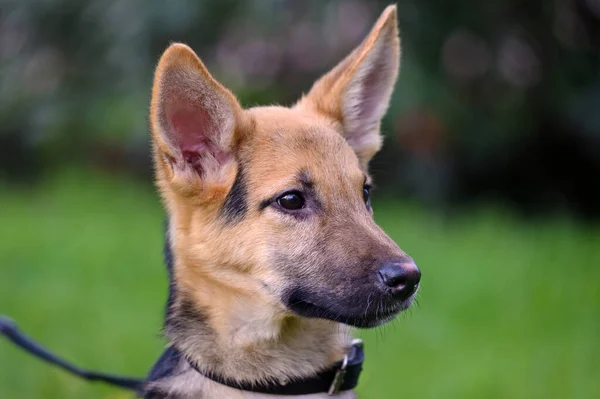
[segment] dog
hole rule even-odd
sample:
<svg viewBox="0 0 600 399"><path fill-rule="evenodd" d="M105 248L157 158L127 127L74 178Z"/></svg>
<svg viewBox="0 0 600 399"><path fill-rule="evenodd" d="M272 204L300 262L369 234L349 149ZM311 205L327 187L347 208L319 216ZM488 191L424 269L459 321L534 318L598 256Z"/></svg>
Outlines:
<svg viewBox="0 0 600 399"><path fill-rule="evenodd" d="M301 381L313 382L323 371L345 360L334 377L342 380L352 343L349 327L368 328L384 324L411 305L418 289L421 273L413 261L373 221L368 163L381 146L380 122L387 109L399 69L400 46L395 5L387 7L363 42L335 67L315 82L310 91L291 107L265 106L243 109L236 97L213 77L192 49L182 43L171 44L161 57L155 72L150 110L150 123L156 184L168 216L166 254L171 280L164 330L168 347L151 371L141 391L146 398L273 398L291 395L284 389ZM339 386L328 391L342 398L355 398L354 392ZM329 395L321 391L294 396L318 399ZM279 387L272 391L254 388Z"/></svg>

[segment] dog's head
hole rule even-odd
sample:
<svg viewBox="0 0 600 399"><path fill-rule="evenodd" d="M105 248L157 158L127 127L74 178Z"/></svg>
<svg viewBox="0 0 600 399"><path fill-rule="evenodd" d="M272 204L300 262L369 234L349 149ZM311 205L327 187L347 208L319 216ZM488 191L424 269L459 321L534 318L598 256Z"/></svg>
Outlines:
<svg viewBox="0 0 600 399"><path fill-rule="evenodd" d="M173 44L166 50L157 67L152 95L151 124L157 182L171 220L171 232L176 260L175 280L193 293L195 281L210 279L215 284L260 297L270 305L274 313L325 318L361 327L375 326L388 320L411 303L419 284L420 272L413 262L373 221L370 199L371 180L367 170L368 162L381 146L380 121L386 111L397 76L400 52L395 7L388 7L364 41L344 60L314 84L310 92L291 108L272 106L243 109L232 93L216 81L191 49L183 44Z"/></svg>

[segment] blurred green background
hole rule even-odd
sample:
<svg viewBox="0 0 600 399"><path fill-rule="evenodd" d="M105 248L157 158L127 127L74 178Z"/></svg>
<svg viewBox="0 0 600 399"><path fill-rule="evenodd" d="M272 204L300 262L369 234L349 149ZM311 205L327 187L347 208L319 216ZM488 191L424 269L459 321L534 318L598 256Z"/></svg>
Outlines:
<svg viewBox="0 0 600 399"><path fill-rule="evenodd" d="M378 186L374 202L376 218L397 243L417 261L424 275L417 305L388 326L358 333L366 339L367 361L358 391L361 398L600 398L600 4L600 0L460 1L407 0L397 3L404 55L399 81L384 125L385 147L371 165ZM170 41L185 41L195 49L218 79L233 90L246 106L276 102L289 104L360 41L387 2L371 1L212 0L167 2L127 1L4 1L0 5L0 313L13 316L24 330L66 358L86 367L140 376L145 375L165 344L159 333L168 286L161 255L164 214L153 188L148 147L147 111L153 66ZM130 398L129 393L81 381L45 365L0 340L0 398Z"/></svg>

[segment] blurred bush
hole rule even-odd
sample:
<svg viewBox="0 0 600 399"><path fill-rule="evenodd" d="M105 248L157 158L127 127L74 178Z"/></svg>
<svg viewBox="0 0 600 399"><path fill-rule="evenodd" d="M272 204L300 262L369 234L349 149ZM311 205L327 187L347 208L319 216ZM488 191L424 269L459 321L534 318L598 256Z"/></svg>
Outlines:
<svg viewBox="0 0 600 399"><path fill-rule="evenodd" d="M600 161L600 0L465 1L401 0L398 5L403 48L403 63L399 81L384 128L387 144L372 166L378 182L392 194L408 196L440 207L490 198L510 203L527 212L568 210L584 216L600 215L600 193L596 190ZM387 1L216 0L165 2L130 1L2 0L0 14L0 179L29 183L68 165L90 165L113 171L132 171L148 176L150 172L147 139L147 110L153 67L170 41L184 41L195 49L215 76L237 93L245 106L277 102L290 105L319 75L333 65L361 40Z"/></svg>

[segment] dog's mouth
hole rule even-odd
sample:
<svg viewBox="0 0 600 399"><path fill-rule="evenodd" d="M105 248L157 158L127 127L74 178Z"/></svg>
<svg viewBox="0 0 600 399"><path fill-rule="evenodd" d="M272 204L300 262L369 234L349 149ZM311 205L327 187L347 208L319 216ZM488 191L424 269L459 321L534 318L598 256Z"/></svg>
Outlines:
<svg viewBox="0 0 600 399"><path fill-rule="evenodd" d="M409 308L413 301L414 295L402 301L396 301L387 297L374 298L369 296L361 307L355 303L351 306L344 306L334 299L325 297L321 298L315 295L311 295L301 290L296 289L289 294L284 301L285 305L294 313L301 316L311 318L322 318L360 328L371 328L379 326L393 320L400 312Z"/></svg>

